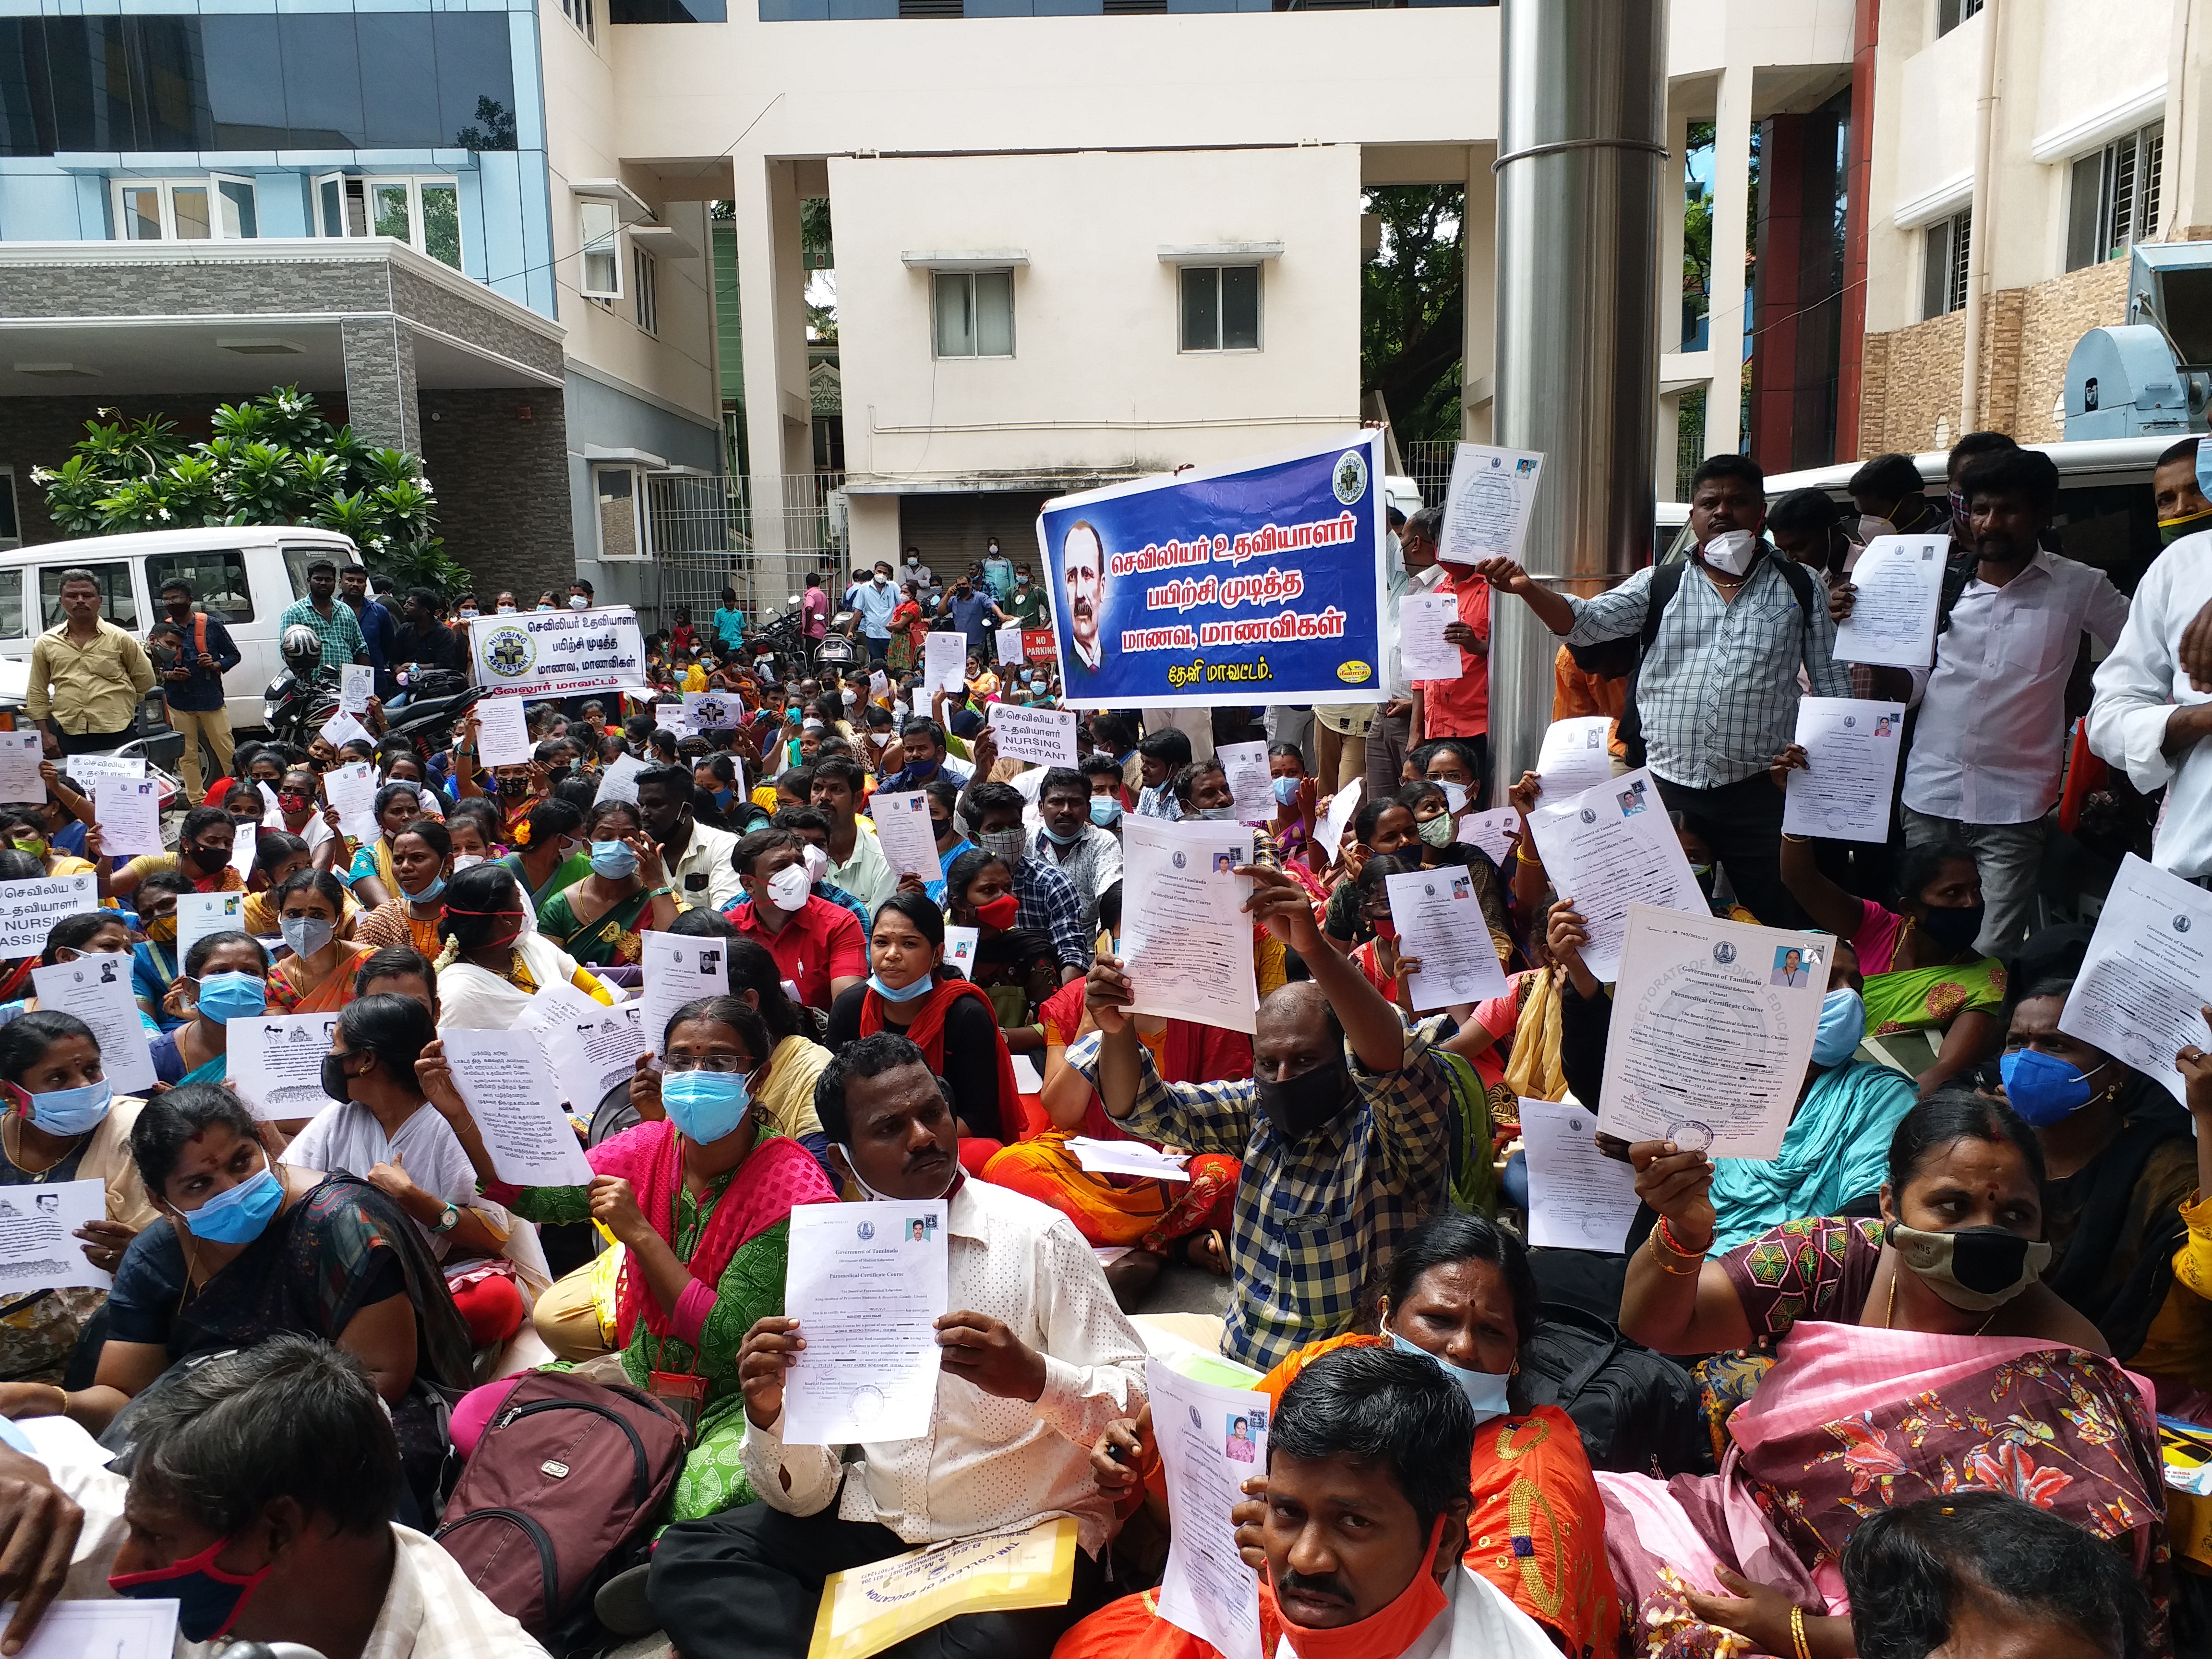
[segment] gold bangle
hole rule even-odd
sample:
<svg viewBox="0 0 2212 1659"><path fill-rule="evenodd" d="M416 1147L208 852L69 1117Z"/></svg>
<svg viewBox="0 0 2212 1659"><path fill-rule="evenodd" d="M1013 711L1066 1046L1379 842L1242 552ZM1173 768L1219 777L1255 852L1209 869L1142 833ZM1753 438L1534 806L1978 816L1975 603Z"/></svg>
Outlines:
<svg viewBox="0 0 2212 1659"><path fill-rule="evenodd" d="M1797 835L1784 831L1782 835L1782 839L1785 842L1796 844L1808 844L1813 838L1806 836Z"/></svg>
<svg viewBox="0 0 2212 1659"><path fill-rule="evenodd" d="M1542 868L1542 860L1539 858L1531 858L1525 848L1516 848L1516 860L1529 866Z"/></svg>
<svg viewBox="0 0 2212 1659"><path fill-rule="evenodd" d="M1676 1267L1669 1266L1656 1241L1656 1231L1648 1237L1651 1247L1648 1253L1662 1272L1673 1277L1695 1276L1701 1269L1703 1259L1692 1259L1694 1264L1686 1267Z"/></svg>
<svg viewBox="0 0 2212 1659"><path fill-rule="evenodd" d="M1790 1632L1795 1651L1796 1659L1811 1659L1808 1642L1805 1628L1805 1614L1802 1607L1793 1605L1790 1614Z"/></svg>

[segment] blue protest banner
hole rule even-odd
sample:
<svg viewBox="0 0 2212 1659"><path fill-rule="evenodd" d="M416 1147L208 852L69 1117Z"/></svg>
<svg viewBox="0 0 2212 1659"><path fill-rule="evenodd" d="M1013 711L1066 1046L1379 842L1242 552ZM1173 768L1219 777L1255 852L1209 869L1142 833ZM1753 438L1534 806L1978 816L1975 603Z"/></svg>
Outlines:
<svg viewBox="0 0 2212 1659"><path fill-rule="evenodd" d="M1146 479L1047 501L1037 522L1042 567L1048 574L1065 706L1076 708L1379 702L1388 696L1381 675L1384 528L1381 434L1364 432L1212 470Z"/></svg>

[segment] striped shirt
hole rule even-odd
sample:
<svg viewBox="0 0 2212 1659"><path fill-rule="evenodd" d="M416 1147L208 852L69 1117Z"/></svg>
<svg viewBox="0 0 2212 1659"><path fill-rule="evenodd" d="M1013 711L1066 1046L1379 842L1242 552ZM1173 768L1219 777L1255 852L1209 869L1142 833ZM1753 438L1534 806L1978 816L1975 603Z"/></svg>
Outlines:
<svg viewBox="0 0 2212 1659"><path fill-rule="evenodd" d="M1824 605L1815 605L1808 632L1778 554L1763 548L1763 556L1732 603L1694 566L1686 571L1643 662L1636 695L1650 769L1657 776L1686 787L1717 788L1766 771L1772 759L1794 741L1801 661L1814 696L1839 697L1852 696L1848 673L1832 657L1835 628ZM1564 595L1577 619L1565 641L1577 647L1637 635L1644 626L1653 571L1647 566L1595 599Z"/></svg>
<svg viewBox="0 0 2212 1659"><path fill-rule="evenodd" d="M1305 1344L1349 1331L1385 1285L1389 1261L1407 1231L1448 1202L1452 1089L1448 1062L1434 1048L1444 1033L1439 1017L1410 1030L1400 1070L1369 1072L1347 1042L1345 1052L1356 1086L1356 1103L1303 1140L1289 1140L1256 1106L1253 1081L1166 1084L1140 1047L1140 1081L1133 1109L1117 1125L1133 1136L1243 1159L1230 1248L1233 1286L1221 1350L1232 1359L1265 1371ZM1094 1033L1070 1046L1066 1058L1097 1087L1100 1038Z"/></svg>

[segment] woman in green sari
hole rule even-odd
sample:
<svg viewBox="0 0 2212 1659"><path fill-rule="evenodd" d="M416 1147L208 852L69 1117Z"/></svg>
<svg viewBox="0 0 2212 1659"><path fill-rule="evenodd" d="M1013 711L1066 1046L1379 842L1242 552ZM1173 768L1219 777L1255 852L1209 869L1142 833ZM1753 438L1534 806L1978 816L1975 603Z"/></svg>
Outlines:
<svg viewBox="0 0 2212 1659"><path fill-rule="evenodd" d="M638 965L641 961L641 931L666 931L680 910L666 873L659 845L645 833L636 806L627 801L611 800L596 803L584 822L590 844L590 873L543 903L537 915L541 933L584 965Z"/></svg>
<svg viewBox="0 0 2212 1659"><path fill-rule="evenodd" d="M1861 1056L1916 1076L1921 1098L1993 1056L2002 1045L2005 974L2002 963L1974 949L1984 915L1978 875L1971 851L1957 842L1908 848L1897 863L1900 910L1892 910L1846 891L1818 870L1808 838L1784 834L1778 863L1782 880L1814 925L1850 943L1863 972L1867 1036Z"/></svg>
<svg viewBox="0 0 2212 1659"><path fill-rule="evenodd" d="M663 1034L662 1120L641 1122L586 1152L595 1177L587 1187L517 1188L499 1181L479 1132L453 1085L439 1043L427 1048L417 1073L429 1100L451 1124L477 1172L482 1192L520 1216L542 1224L595 1220L613 1234L627 1253L618 1283L617 1339L629 1381L673 1406L696 1426L665 1520L695 1519L754 1500L740 1461L746 1423L736 1364L740 1343L756 1320L782 1313L790 1214L796 1205L838 1201L819 1164L795 1140L763 1130L750 1092L775 1045L759 1013L740 999L725 996L697 1000L678 1009ZM453 1414L456 1441L465 1447L509 1387L496 1382L465 1397Z"/></svg>
<svg viewBox="0 0 2212 1659"><path fill-rule="evenodd" d="M541 801L514 824L509 833L514 850L493 861L514 876L534 914L556 895L582 879L590 868L578 838L583 823L582 812L570 802L550 798Z"/></svg>

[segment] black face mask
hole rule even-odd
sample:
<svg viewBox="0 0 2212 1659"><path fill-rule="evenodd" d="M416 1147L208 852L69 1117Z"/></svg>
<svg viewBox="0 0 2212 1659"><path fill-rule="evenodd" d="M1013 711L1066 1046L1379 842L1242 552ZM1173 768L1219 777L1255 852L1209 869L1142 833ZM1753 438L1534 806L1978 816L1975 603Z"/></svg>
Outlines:
<svg viewBox="0 0 2212 1659"><path fill-rule="evenodd" d="M231 848L210 848L195 845L188 849L191 861L202 871L212 872L222 869L229 864L233 855Z"/></svg>
<svg viewBox="0 0 2212 1659"><path fill-rule="evenodd" d="M1942 948L1954 954L1972 945L1982 929L1985 906L1978 904L1969 907L1938 907L1928 908L1918 926Z"/></svg>
<svg viewBox="0 0 2212 1659"><path fill-rule="evenodd" d="M324 1055L320 1063L320 1081L326 1095L341 1104L351 1101L348 1085L352 1079L344 1069L344 1062L350 1055L332 1053Z"/></svg>
<svg viewBox="0 0 2212 1659"><path fill-rule="evenodd" d="M1302 1141L1324 1126L1342 1109L1351 1092L1351 1079L1346 1064L1339 1058L1305 1073L1278 1083L1255 1077L1255 1103L1285 1139Z"/></svg>

